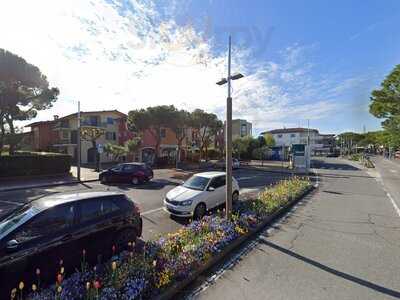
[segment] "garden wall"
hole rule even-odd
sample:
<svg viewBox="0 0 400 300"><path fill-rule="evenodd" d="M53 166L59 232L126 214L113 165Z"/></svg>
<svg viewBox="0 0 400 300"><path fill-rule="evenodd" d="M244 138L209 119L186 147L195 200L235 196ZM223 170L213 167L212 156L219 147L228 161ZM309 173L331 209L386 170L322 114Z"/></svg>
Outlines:
<svg viewBox="0 0 400 300"><path fill-rule="evenodd" d="M21 152L11 156L4 156L0 157L0 178L4 177L46 175L69 173L71 166L71 156L69 155L54 153L28 152Z"/></svg>

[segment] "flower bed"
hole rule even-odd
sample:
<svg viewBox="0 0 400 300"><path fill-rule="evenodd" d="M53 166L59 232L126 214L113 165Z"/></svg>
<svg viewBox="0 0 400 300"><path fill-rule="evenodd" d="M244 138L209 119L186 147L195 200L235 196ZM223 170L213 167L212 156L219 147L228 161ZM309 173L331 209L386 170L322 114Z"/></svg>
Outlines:
<svg viewBox="0 0 400 300"><path fill-rule="evenodd" d="M83 256L81 269L65 279L63 268L61 268L55 285L46 289L39 290L40 279L38 275L38 283L30 287L24 287L22 281L19 287L12 291L11 298L39 300L52 299L132 299L151 298L161 294L173 284L183 281L239 237L244 235L256 227L267 217L278 210L290 201L301 195L310 187L310 182L306 179L295 178L283 181L272 187L267 188L255 199L242 202L236 205L231 220L227 220L220 215L214 216L208 216L199 221L195 221L174 233L153 241L146 242L142 253L135 252L133 245L129 244L129 250L120 254L117 259L100 266L90 268L85 263L85 252Z"/></svg>

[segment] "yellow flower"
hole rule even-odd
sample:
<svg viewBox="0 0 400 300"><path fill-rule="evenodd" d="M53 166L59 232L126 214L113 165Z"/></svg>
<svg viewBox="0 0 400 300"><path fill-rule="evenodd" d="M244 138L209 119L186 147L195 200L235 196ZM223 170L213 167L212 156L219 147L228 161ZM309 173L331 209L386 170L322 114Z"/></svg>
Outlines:
<svg viewBox="0 0 400 300"><path fill-rule="evenodd" d="M64 272L64 267L61 267L60 272L62 275Z"/></svg>
<svg viewBox="0 0 400 300"><path fill-rule="evenodd" d="M24 282L23 284L22 280L19 284L19 289L22 290L23 290L24 286Z"/></svg>
<svg viewBox="0 0 400 300"><path fill-rule="evenodd" d="M157 262L156 261L155 259L153 262L153 266L155 267Z"/></svg>
<svg viewBox="0 0 400 300"><path fill-rule="evenodd" d="M90 288L90 282L87 282L86 285L86 289L89 290Z"/></svg>
<svg viewBox="0 0 400 300"><path fill-rule="evenodd" d="M112 264L112 270L115 271L117 267L117 265L115 261L113 261Z"/></svg>
<svg viewBox="0 0 400 300"><path fill-rule="evenodd" d="M60 286L58 286L57 291L59 293L61 293L62 289L62 287Z"/></svg>
<svg viewBox="0 0 400 300"><path fill-rule="evenodd" d="M32 284L32 291L35 292L37 290L37 286L34 284Z"/></svg>

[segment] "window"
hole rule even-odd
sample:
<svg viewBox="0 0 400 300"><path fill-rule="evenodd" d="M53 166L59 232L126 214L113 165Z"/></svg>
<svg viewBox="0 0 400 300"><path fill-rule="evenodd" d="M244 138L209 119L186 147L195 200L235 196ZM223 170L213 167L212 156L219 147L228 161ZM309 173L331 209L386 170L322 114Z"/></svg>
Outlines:
<svg viewBox="0 0 400 300"><path fill-rule="evenodd" d="M165 138L166 136L166 129L164 128L160 130L160 136L161 138Z"/></svg>
<svg viewBox="0 0 400 300"><path fill-rule="evenodd" d="M93 199L84 201L81 204L81 222L85 222L92 221L102 216L109 214L118 210L119 210L119 208L111 199L107 198L101 198L97 199Z"/></svg>
<svg viewBox="0 0 400 300"><path fill-rule="evenodd" d="M60 127L63 128L69 128L69 120L62 120L60 123Z"/></svg>
<svg viewBox="0 0 400 300"><path fill-rule="evenodd" d="M293 133L290 135L292 138L296 137L296 135L297 134Z"/></svg>
<svg viewBox="0 0 400 300"><path fill-rule="evenodd" d="M69 138L69 134L68 131L64 131L66 130L62 131L62 138L64 139L68 139Z"/></svg>
<svg viewBox="0 0 400 300"><path fill-rule="evenodd" d="M97 116L90 116L89 119L89 125L92 126L98 126L98 125L99 121L98 123L99 117Z"/></svg>
<svg viewBox="0 0 400 300"><path fill-rule="evenodd" d="M116 140L116 133L114 132L106 132L106 135L105 133L106 140Z"/></svg>
<svg viewBox="0 0 400 300"><path fill-rule="evenodd" d="M282 134L278 134L277 136L278 138L282 138Z"/></svg>
<svg viewBox="0 0 400 300"><path fill-rule="evenodd" d="M196 190L204 190L207 185L209 181L209 178L198 176L192 176L191 178L186 181L183 185L185 187Z"/></svg>
<svg viewBox="0 0 400 300"><path fill-rule="evenodd" d="M241 135L242 137L247 135L247 125L246 124L242 124L241 127Z"/></svg>
<svg viewBox="0 0 400 300"><path fill-rule="evenodd" d="M136 171L138 169L136 165L131 164L128 164L124 165L122 170L124 171L122 172L128 172L126 173Z"/></svg>
<svg viewBox="0 0 400 300"><path fill-rule="evenodd" d="M34 218L20 229L15 235L14 238L19 242L25 242L42 236L49 235L53 234L69 227L73 224L74 220L74 205L64 205L49 209L43 212Z"/></svg>
<svg viewBox="0 0 400 300"><path fill-rule="evenodd" d="M113 125L114 123L114 119L111 117L107 117L106 121L107 123L108 124Z"/></svg>
<svg viewBox="0 0 400 300"><path fill-rule="evenodd" d="M224 176L220 176L215 178L214 178L210 184L210 187L214 187L212 188L216 189L225 185L226 183L226 177Z"/></svg>

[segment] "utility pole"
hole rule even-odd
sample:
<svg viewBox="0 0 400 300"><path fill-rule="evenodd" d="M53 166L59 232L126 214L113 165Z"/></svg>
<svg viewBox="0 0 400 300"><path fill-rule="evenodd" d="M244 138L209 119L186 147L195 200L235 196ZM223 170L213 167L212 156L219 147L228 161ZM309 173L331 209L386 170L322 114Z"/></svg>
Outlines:
<svg viewBox="0 0 400 300"><path fill-rule="evenodd" d="M223 78L216 83L219 85L223 85L227 82L228 93L226 105L226 128L225 132L226 138L226 198L226 217L230 218L232 207L232 109L231 86L231 80L236 80L244 77L242 74L238 73L231 75L231 36L229 36L228 53L228 78Z"/></svg>
<svg viewBox="0 0 400 300"><path fill-rule="evenodd" d="M77 129L77 177L78 181L81 181L81 118L80 105L80 101L78 101L78 116L77 120L78 124Z"/></svg>
<svg viewBox="0 0 400 300"><path fill-rule="evenodd" d="M306 163L307 173L308 173L310 166L310 157L311 153L310 144L310 134L309 119L307 119L307 150Z"/></svg>
<svg viewBox="0 0 400 300"><path fill-rule="evenodd" d="M229 36L228 55L228 74L227 83L228 93L226 111L226 215L227 219L230 218L232 207L232 109L231 86L231 36Z"/></svg>

